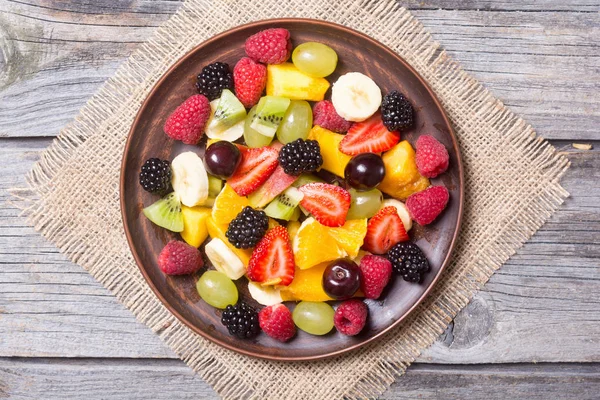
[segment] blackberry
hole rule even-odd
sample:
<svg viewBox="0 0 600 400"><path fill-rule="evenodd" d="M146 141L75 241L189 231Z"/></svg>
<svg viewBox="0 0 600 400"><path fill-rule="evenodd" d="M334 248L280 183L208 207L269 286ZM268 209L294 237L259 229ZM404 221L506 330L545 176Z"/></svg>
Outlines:
<svg viewBox="0 0 600 400"><path fill-rule="evenodd" d="M204 67L201 72L197 77L197 81L196 86L199 93L204 95L211 101L220 97L223 89L229 89L233 91L234 85L233 76L227 63L215 62Z"/></svg>
<svg viewBox="0 0 600 400"><path fill-rule="evenodd" d="M264 211L256 210L249 206L246 206L230 223L226 232L226 236L230 243L237 248L242 249L250 248L255 246L265 234L268 228L269 221L267 216Z"/></svg>
<svg viewBox="0 0 600 400"><path fill-rule="evenodd" d="M139 175L139 181L144 190L155 194L163 195L170 191L171 187L171 178L172 174L169 161L156 158L149 158L144 164Z"/></svg>
<svg viewBox="0 0 600 400"><path fill-rule="evenodd" d="M230 334L241 339L251 338L257 335L260 331L257 311L243 302L239 302L236 306L228 305L223 312L221 320L222 324L227 327Z"/></svg>
<svg viewBox="0 0 600 400"><path fill-rule="evenodd" d="M383 123L389 131L396 131L409 128L413 125L414 121L413 116L413 107L403 94L397 91L393 91L385 95L381 104L382 118Z"/></svg>
<svg viewBox="0 0 600 400"><path fill-rule="evenodd" d="M403 277L404 280L410 282L417 283L421 281L423 274L429 271L430 267L428 262L420 248L415 244L408 242L403 242L395 245L388 251L387 256L391 263L395 272Z"/></svg>
<svg viewBox="0 0 600 400"><path fill-rule="evenodd" d="M278 160L287 175L298 175L304 172L309 172L316 171L323 163L323 159L320 150L319 143L315 140L308 140L298 139L283 146L279 153Z"/></svg>

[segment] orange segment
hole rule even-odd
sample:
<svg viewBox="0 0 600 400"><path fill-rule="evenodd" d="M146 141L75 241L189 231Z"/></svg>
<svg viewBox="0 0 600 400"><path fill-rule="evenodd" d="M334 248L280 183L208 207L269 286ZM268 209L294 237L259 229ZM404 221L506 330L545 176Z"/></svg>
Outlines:
<svg viewBox="0 0 600 400"><path fill-rule="evenodd" d="M355 220L348 220L342 227L334 228L327 228L330 234L343 250L347 253L349 257L353 258L357 257L359 251L363 243L363 241L367 231L367 219L359 219Z"/></svg>
<svg viewBox="0 0 600 400"><path fill-rule="evenodd" d="M282 287L280 293L283 301L324 301L333 300L324 291L322 287L322 280L323 272L330 262L325 262L312 268L303 270L299 268L296 268L294 279L291 284L285 287Z"/></svg>
<svg viewBox="0 0 600 400"><path fill-rule="evenodd" d="M422 190L429 186L429 180L419 174L415 159L415 152L409 142L404 140L382 155L382 159L384 163L386 171L385 176L378 189L395 198L403 200L412 194Z"/></svg>
<svg viewBox="0 0 600 400"><path fill-rule="evenodd" d="M226 184L215 200L212 211L212 217L217 224L228 224L232 220L242 211L245 206L249 205L248 198L240 196L232 189L230 185Z"/></svg>
<svg viewBox="0 0 600 400"><path fill-rule="evenodd" d="M301 269L307 269L324 262L341 258L347 256L346 252L328 232L328 228L319 223L312 217L305 220L300 227L293 241L293 249L296 266Z"/></svg>
<svg viewBox="0 0 600 400"><path fill-rule="evenodd" d="M227 228L227 224L219 224L211 217L206 220L206 224L209 236L214 239L215 238L221 239L240 259L246 267L248 264L252 253L252 249L239 249L232 245L229 241L225 235Z"/></svg>

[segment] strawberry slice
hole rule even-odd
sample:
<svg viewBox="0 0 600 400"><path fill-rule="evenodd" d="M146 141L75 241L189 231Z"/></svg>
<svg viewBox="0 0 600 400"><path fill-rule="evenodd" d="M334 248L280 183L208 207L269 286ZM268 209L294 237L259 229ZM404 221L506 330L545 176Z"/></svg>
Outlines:
<svg viewBox="0 0 600 400"><path fill-rule="evenodd" d="M339 145L339 150L343 153L349 155L355 155L368 152L375 153L385 152L395 146L400 140L400 133L395 131L389 131L383 124L380 114L377 113L365 121L355 123L351 126L346 135L341 141Z"/></svg>
<svg viewBox="0 0 600 400"><path fill-rule="evenodd" d="M301 186L299 190L305 195L299 204L312 214L318 222L325 226L332 227L339 227L344 225L348 211L350 207L351 197L349 192L341 187L330 184L322 183L312 183Z"/></svg>
<svg viewBox="0 0 600 400"><path fill-rule="evenodd" d="M287 286L292 282L295 272L295 264L287 229L282 226L278 226L268 231L264 237L259 242L253 251L248 266L247 275L250 280L267 285Z"/></svg>
<svg viewBox="0 0 600 400"><path fill-rule="evenodd" d="M253 192L265 182L274 171L278 164L278 150L268 147L252 148L242 151L242 161L235 173L227 182L239 196L246 196Z"/></svg>
<svg viewBox="0 0 600 400"><path fill-rule="evenodd" d="M383 208L374 216L369 220L367 227L367 233L364 239L363 249L375 254L386 254L391 247L400 242L408 241L409 237L405 229L404 225L397 212L396 208L392 206L388 206Z"/></svg>

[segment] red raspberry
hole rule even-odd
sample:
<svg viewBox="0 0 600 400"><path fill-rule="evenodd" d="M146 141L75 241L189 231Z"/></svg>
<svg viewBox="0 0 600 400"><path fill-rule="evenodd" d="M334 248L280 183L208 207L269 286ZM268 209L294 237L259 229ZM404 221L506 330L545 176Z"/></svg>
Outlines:
<svg viewBox="0 0 600 400"><path fill-rule="evenodd" d="M158 265L163 272L168 275L182 275L194 273L204 266L203 260L200 251L196 248L182 241L172 240L164 247L159 256L158 261Z"/></svg>
<svg viewBox="0 0 600 400"><path fill-rule="evenodd" d="M294 336L296 332L295 325L292 318L292 314L286 306L282 304L276 304L265 308L260 311L258 316L261 329L269 336L282 342L286 342Z"/></svg>
<svg viewBox="0 0 600 400"><path fill-rule="evenodd" d="M167 119L164 125L164 132L173 139L180 140L186 144L197 144L203 134L205 125L210 115L211 111L210 105L208 100L205 96L197 94L190 97L181 104Z"/></svg>
<svg viewBox="0 0 600 400"><path fill-rule="evenodd" d="M267 75L267 70L265 66L252 60L252 59L245 57L238 61L233 70L233 74L236 96L246 108L250 108L259 102L259 100L266 85Z"/></svg>
<svg viewBox="0 0 600 400"><path fill-rule="evenodd" d="M443 186L431 186L425 190L411 195L406 200L405 204L413 220L422 225L427 225L434 221L445 208L449 199L449 191Z"/></svg>
<svg viewBox="0 0 600 400"><path fill-rule="evenodd" d="M336 310L334 316L334 325L340 333L351 336L357 335L365 326L368 313L368 308L366 304L357 299L352 299L343 302Z"/></svg>
<svg viewBox="0 0 600 400"><path fill-rule="evenodd" d="M282 28L273 28L261 31L249 37L245 43L245 51L248 56L255 61L267 64L280 64L288 60L290 56L292 48L292 44L290 38L290 32Z"/></svg>
<svg viewBox="0 0 600 400"><path fill-rule="evenodd" d="M392 272L392 265L390 261L384 257L373 255L366 255L361 259L359 267L361 272L361 290L367 299L378 299L386 286L390 280Z"/></svg>
<svg viewBox="0 0 600 400"><path fill-rule="evenodd" d="M313 123L331 131L339 133L344 133L348 131L352 125L352 122L347 121L340 116L336 111L331 101L327 100L323 100L316 103L313 107Z"/></svg>
<svg viewBox="0 0 600 400"><path fill-rule="evenodd" d="M447 150L443 144L442 144L432 136L428 135L421 135L416 142L416 163L420 174L429 178L433 178L446 171L449 164L449 155Z"/></svg>

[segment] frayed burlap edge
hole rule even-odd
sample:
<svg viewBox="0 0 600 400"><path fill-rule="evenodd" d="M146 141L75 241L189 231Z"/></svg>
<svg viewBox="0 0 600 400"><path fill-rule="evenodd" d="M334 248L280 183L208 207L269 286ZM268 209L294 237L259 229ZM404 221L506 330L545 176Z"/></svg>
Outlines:
<svg viewBox="0 0 600 400"><path fill-rule="evenodd" d="M267 0L251 2L189 0L147 43L142 45L86 105L75 120L64 129L27 176L28 188L12 191L30 223L72 260L81 265L106 287L144 323L154 330L177 354L221 395L230 398L367 398L381 394L425 348L431 345L452 319L500 266L551 216L568 195L558 182L570 164L528 126L458 66L410 13L391 1L291 1ZM64 183L64 175L91 174L74 168L73 164L94 156L88 150L102 151L114 158L120 157L129 127L141 103L160 76L179 58L195 45L224 30L253 20L292 16L330 20L364 32L390 47L408 61L428 82L444 106L458 136L465 166L465 209L464 222L453 261L434 290L402 326L381 340L348 355L317 362L288 364L252 359L223 349L194 334L167 311L146 285L127 248L118 213L118 168L107 166L95 174L104 178L110 190L102 195L108 198L107 211L98 208L111 223L105 226L114 230L104 241L104 231L94 231L97 246L91 244L94 238L82 236L76 214L58 212L59 197L70 194ZM515 182L511 184L506 178L511 175L502 170L501 156L492 154L494 150L507 155ZM486 182L500 185L496 192Z"/></svg>

